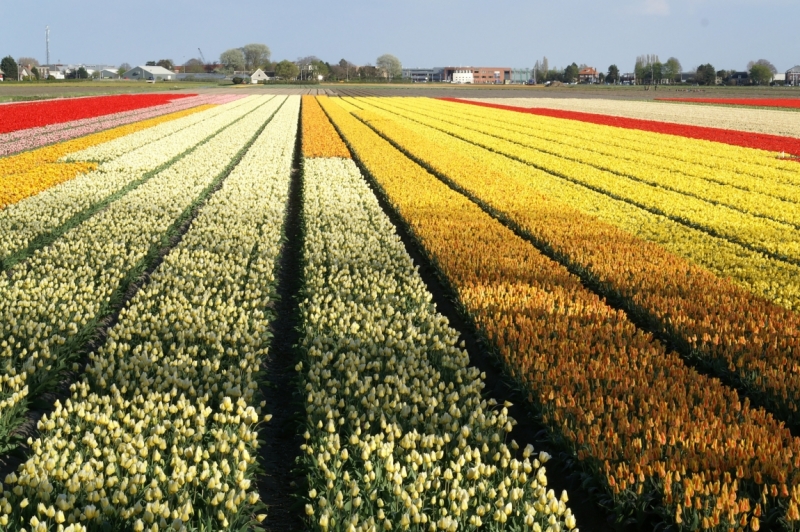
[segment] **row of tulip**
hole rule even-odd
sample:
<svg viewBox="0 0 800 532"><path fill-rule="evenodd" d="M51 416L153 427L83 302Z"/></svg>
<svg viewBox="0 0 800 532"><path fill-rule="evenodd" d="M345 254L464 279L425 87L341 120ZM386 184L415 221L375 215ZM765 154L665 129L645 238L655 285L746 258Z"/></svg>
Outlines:
<svg viewBox="0 0 800 532"><path fill-rule="evenodd" d="M533 167L485 150L463 149L470 145L434 129L426 129L427 133L440 142L470 156L481 166L503 168L505 173L517 176L531 189L652 242L657 243L673 253L712 271L722 277L729 278L739 285L788 309L800 309L800 267L770 258L736 244L646 210L559 178ZM420 125L396 115L385 115L393 120L413 128ZM365 100L359 100L359 105L366 106ZM369 108L381 112L377 107Z"/></svg>
<svg viewBox="0 0 800 532"><path fill-rule="evenodd" d="M68 368L99 323L122 297L126 288L154 258L179 221L189 212L199 197L223 175L231 161L276 110L276 105L263 105L248 113L234 128L228 128L92 217L67 232L50 246L40 249L0 278L0 354L2 358L2 374L13 377L0 390L0 444L9 444L10 433L27 404L28 395L35 397Z"/></svg>
<svg viewBox="0 0 800 532"><path fill-rule="evenodd" d="M540 108L598 114L613 117L619 117L714 128L728 130L760 133L772 135L800 138L800 126L793 111L788 111L692 105L677 103L667 103L602 99L556 98L490 98L470 100L473 101L524 108Z"/></svg>
<svg viewBox="0 0 800 532"><path fill-rule="evenodd" d="M191 109L157 117L93 134L4 159L4 176L0 183L0 210L47 189L95 169L97 164L85 161L65 163L58 160L65 154L97 144L102 144L166 122L175 121L185 116L195 114L211 106L199 106Z"/></svg>
<svg viewBox="0 0 800 532"><path fill-rule="evenodd" d="M530 445L519 455L517 443L506 439L515 421L508 417L507 406L480 397L484 383L477 369L468 365L468 353L456 345L458 334L435 309L428 292L393 227L351 159L317 158L304 161L304 299L301 304L302 331L299 370L307 397L305 442L301 448L308 481L307 513L309 528L317 530L503 530L571 530L576 526L564 492L559 500L552 489L547 490L546 453L535 456Z"/></svg>
<svg viewBox="0 0 800 532"><path fill-rule="evenodd" d="M187 120L190 125L161 138L160 130L174 131L174 124L166 122L143 131L154 142L141 146L136 142L132 151L101 165L97 170L74 178L0 210L0 261L7 264L10 258L24 251L37 239L57 229L77 215L94 207L144 181L155 171L179 157L245 116L265 102L261 99L253 98L241 104L237 103L216 107L175 121L186 126Z"/></svg>
<svg viewBox="0 0 800 532"><path fill-rule="evenodd" d="M761 180L766 180L768 184L776 187L780 185L795 186L800 182L800 166L783 154L752 148L743 149L739 146L681 136L678 131L670 134L632 129L621 126L608 125L575 119L565 120L561 117L546 117L526 113L520 108L503 106L474 102L472 106L463 106L463 102L459 101L463 113L479 112L476 108L489 106L496 114L499 110L511 123L527 126L532 118L537 121L537 127L545 127L549 130L560 130L581 137L591 132L594 139L605 132L600 142L613 148L634 148L668 160L695 165L708 169L705 173L707 179L715 179L714 174L731 171L737 174L744 174L748 178L731 181L726 179L721 182L734 186L745 187L758 186ZM728 130L732 135L737 132ZM737 133L746 137L745 133Z"/></svg>
<svg viewBox="0 0 800 532"><path fill-rule="evenodd" d="M578 161L517 144L462 125L445 122L439 117L433 118L414 111L405 111L392 102L381 102L379 106L478 145L539 168L547 172L669 218L712 234L740 244L755 251L767 254L777 259L800 265L800 242L797 238L797 229L792 225L750 215L721 204L717 204L637 181L593 167L585 161L597 155L585 155ZM544 142L546 148L553 149L553 144ZM573 149L572 157L579 157Z"/></svg>
<svg viewBox="0 0 800 532"><path fill-rule="evenodd" d="M4 133L52 124L68 122L92 117L112 114L135 109L160 105L179 99L196 96L192 94L133 94L50 100L35 102L28 102L3 105L3 120L0 124L0 133Z"/></svg>
<svg viewBox="0 0 800 532"><path fill-rule="evenodd" d="M313 96L305 95L302 99L302 151L304 158L325 157L331 157L350 158L350 154L346 146L337 133Z"/></svg>
<svg viewBox="0 0 800 532"><path fill-rule="evenodd" d="M800 377L795 369L800 362L800 315L770 303L630 232L623 231L576 210L532 185L540 177L519 171L504 157L413 123L395 122L389 115L362 113L361 117L435 172L449 179L511 222L582 275L604 295L616 301L655 331L717 371L737 381L795 427L799 426ZM444 162L438 154L447 149L450 158Z"/></svg>
<svg viewBox="0 0 800 532"><path fill-rule="evenodd" d="M179 244L169 253L148 282L126 306L104 345L91 358L85 377L71 387L72 396L39 422L40 436L32 445L33 455L6 479L0 506L0 524L7 530L81 530L236 530L264 519L255 485L258 425L264 417L258 399L258 368L268 349L271 296L274 292L274 269L280 245L301 98L291 96L194 220ZM179 189L190 186L178 173L171 178L172 187Z"/></svg>
<svg viewBox="0 0 800 532"><path fill-rule="evenodd" d="M46 145L66 141L89 134L164 115L175 113L200 106L211 105L221 105L239 99L242 95L200 95L176 100L163 105L73 121L26 129L0 135L0 156L7 156L22 151L34 149Z"/></svg>
<svg viewBox="0 0 800 532"><path fill-rule="evenodd" d="M800 501L800 465L797 461L800 442L766 412L741 404L735 392L687 368L679 358L633 326L622 313L613 310L581 285L581 281L482 211L478 206L431 175L346 111L358 109L338 100L322 100L324 106L357 158L372 175L452 287L479 330L494 344L512 375L529 391L528 398L556 435L564 440L587 470L603 481L616 504L640 509L654 490L661 502L658 509L666 520L693 529L759 529L761 520L793 522L800 520L797 506ZM467 163L459 152L431 141L442 164L458 168ZM487 181L505 182L503 176L486 167ZM566 210L547 222L556 225L574 215ZM535 209L547 199L527 197L527 207ZM517 190L505 189L507 197L515 197ZM370 124L388 121L376 115Z"/></svg>
<svg viewBox="0 0 800 532"><path fill-rule="evenodd" d="M616 131L606 126L578 125L567 130L558 127L558 120L544 117L531 116L522 124L515 123L516 113L467 106L475 111L465 110L463 105L428 100L430 104L418 107L420 111L430 113L441 120L462 124L465 115L478 121L468 125L483 132L537 150L585 163L600 169L630 177L644 182L764 217L786 222L797 226L800 219L793 205L800 202L800 165L795 165L796 183L787 179L787 172L774 169L765 172L763 166L752 164L752 179L742 179L742 173L735 163L752 155L752 150L732 147L727 151L737 154L712 170L705 163L702 155L692 157L699 141L692 139L678 139L675 147L653 146L653 142L641 142L613 141ZM677 151L691 161L678 161L674 156ZM650 140L655 141L663 135L651 134Z"/></svg>
<svg viewBox="0 0 800 532"><path fill-rule="evenodd" d="M142 130L122 138L100 144L91 145L79 150L73 150L60 159L65 162L95 162L100 163L107 162L149 145L156 141L184 130L184 134L195 133L203 130L203 124L213 117L217 117L223 113L248 105L252 105L254 97L242 99L236 99L226 105L211 109L201 115L195 116L188 116L182 120L165 124L161 127ZM146 150L140 150L140 154Z"/></svg>

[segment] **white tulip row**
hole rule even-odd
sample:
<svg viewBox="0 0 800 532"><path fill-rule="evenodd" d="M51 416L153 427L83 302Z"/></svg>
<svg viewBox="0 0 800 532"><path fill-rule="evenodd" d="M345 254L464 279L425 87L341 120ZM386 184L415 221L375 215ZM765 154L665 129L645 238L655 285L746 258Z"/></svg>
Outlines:
<svg viewBox="0 0 800 532"><path fill-rule="evenodd" d="M458 334L435 309L427 290L392 225L352 161L340 159L306 159L304 164L305 300L301 303L303 356L297 367L304 379L307 419L303 459L309 482L307 514L310 525L316 530L476 530L572 530L576 520L566 505L566 492L559 499L548 485L543 463L549 458L545 452L535 458L529 445L519 457L517 444L506 439L515 421L508 417L506 406L482 399L483 380L477 369L470 367L467 352L456 346Z"/></svg>
<svg viewBox="0 0 800 532"><path fill-rule="evenodd" d="M490 103L530 108L535 107L602 114L606 115L716 128L762 133L781 136L800 137L800 123L797 119L796 111L765 108L758 109L733 106L713 105L701 105L686 103L647 101L633 101L587 98L549 98L478 98L474 100Z"/></svg>
<svg viewBox="0 0 800 532"><path fill-rule="evenodd" d="M253 96L246 98L167 122L94 146L69 154L60 160L67 162L107 162L154 142L160 139L191 127L196 132L208 132L213 125L209 120L243 105L252 105L256 100ZM192 131L184 131L185 134Z"/></svg>
<svg viewBox="0 0 800 532"><path fill-rule="evenodd" d="M20 377L12 382L5 382L0 399L8 403L0 411L0 423L13 413L14 404L8 404L15 392L20 395L15 403L20 402L28 384L34 389L47 382L59 371L93 328L98 317L103 315L112 297L126 279L135 273L178 218L225 169L234 157L258 131L275 111L273 106L265 105L251 112L233 127L225 130L170 167L161 172L93 217L69 231L51 245L38 251L27 260L11 270L11 276L0 276L0 352L3 374ZM0 434L1 442L9 434Z"/></svg>
<svg viewBox="0 0 800 532"><path fill-rule="evenodd" d="M100 166L97 170L68 181L0 210L0 262L28 247L33 240L52 231L77 214L95 205L169 161L211 137L221 130L265 103L266 99L253 97L244 103L236 102L191 115L201 122L168 135L159 137L160 133L152 133L155 141L127 155L137 154L143 150L150 153L149 157L136 157L136 165L129 162L121 164L115 159ZM273 100L266 104L274 110L279 105L279 101ZM171 127L169 122L144 131L159 130L163 127ZM118 139L124 141L128 136Z"/></svg>
<svg viewBox="0 0 800 532"><path fill-rule="evenodd" d="M38 424L43 435L33 444L33 456L6 480L5 500L0 499L0 523L13 530L29 525L43 531L64 525L119 530L194 530L210 523L213 529L236 529L250 521L260 505L253 481L258 444L256 427L263 416L254 396L257 372L268 345L269 308L287 201L300 98L291 96L194 221L181 242L165 258L147 285L131 300L103 346L91 358L86 377L72 388L72 397Z"/></svg>

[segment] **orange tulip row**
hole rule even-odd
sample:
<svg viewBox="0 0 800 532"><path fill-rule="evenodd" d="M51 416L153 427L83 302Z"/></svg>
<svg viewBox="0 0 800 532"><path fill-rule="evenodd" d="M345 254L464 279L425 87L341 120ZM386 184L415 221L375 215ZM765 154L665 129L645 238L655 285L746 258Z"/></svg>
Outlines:
<svg viewBox="0 0 800 532"><path fill-rule="evenodd" d="M541 172L431 128L377 110L359 115L434 171L445 176L504 216L586 277L605 295L619 301L624 308L705 365L737 382L795 428L800 425L800 315L764 299L652 243L540 194L529 184ZM448 154L447 161L440 157L443 148Z"/></svg>
<svg viewBox="0 0 800 532"><path fill-rule="evenodd" d="M98 166L94 163L58 163L59 159L67 155L123 136L214 107L215 105L208 104L130 124L11 156L3 159L3 178L0 182L0 209L66 181L93 170Z"/></svg>
<svg viewBox="0 0 800 532"><path fill-rule="evenodd" d="M686 367L675 353L670 353L582 285L580 280L481 210L475 203L443 184L347 111L359 111L345 102L320 97L320 102L348 143L356 158L376 181L450 284L477 327L496 347L510 374L529 390L529 398L547 424L569 442L576 457L602 476L617 503L635 502L644 492L656 489L664 500L660 512L679 522L698 519L714 529L758 527L759 516L775 509L789 521L795 514L800 492L795 486L800 480L800 442L769 414L741 403L735 391ZM448 152L448 165L460 166L459 153ZM556 226L572 212L550 221ZM487 169L493 179L503 178Z"/></svg>
<svg viewBox="0 0 800 532"><path fill-rule="evenodd" d="M302 125L302 155L307 158L322 157L332 157L351 158L349 151L330 123L314 97L306 95L302 97L301 119Z"/></svg>

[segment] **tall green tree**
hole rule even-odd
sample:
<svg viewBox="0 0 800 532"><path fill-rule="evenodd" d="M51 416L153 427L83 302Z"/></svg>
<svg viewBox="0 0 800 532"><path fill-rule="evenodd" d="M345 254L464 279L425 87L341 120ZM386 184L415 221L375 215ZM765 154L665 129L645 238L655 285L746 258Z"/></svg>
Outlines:
<svg viewBox="0 0 800 532"><path fill-rule="evenodd" d="M695 79L699 84L704 85L714 85L716 82L716 71L713 66L714 65L708 64L700 65L697 69Z"/></svg>
<svg viewBox="0 0 800 532"><path fill-rule="evenodd" d="M399 59L393 55L389 54L383 54L376 60L376 66L387 79L399 78L402 74L402 65Z"/></svg>
<svg viewBox="0 0 800 532"><path fill-rule="evenodd" d="M574 62L565 68L563 76L565 83L571 83L577 80L579 72L579 66Z"/></svg>
<svg viewBox="0 0 800 532"><path fill-rule="evenodd" d="M663 73L664 77L670 79L671 82L679 81L682 69L682 65L678 59L674 57L670 57L664 64L663 69Z"/></svg>
<svg viewBox="0 0 800 532"><path fill-rule="evenodd" d="M756 84L763 85L769 84L773 78L773 74L768 66L761 64L755 64L751 66L749 72L749 76L751 81Z"/></svg>
<svg viewBox="0 0 800 532"><path fill-rule="evenodd" d="M0 69L5 73L5 79L10 80L17 80L19 73L17 63L13 58L13 57L9 55L0 60Z"/></svg>
<svg viewBox="0 0 800 532"><path fill-rule="evenodd" d="M613 64L608 67L608 73L606 77L606 82L611 83L617 83L620 78L619 67L615 64Z"/></svg>
<svg viewBox="0 0 800 532"><path fill-rule="evenodd" d="M284 60L275 65L275 72L276 76L284 80L292 80L298 77L300 71L298 66L294 63L288 60Z"/></svg>

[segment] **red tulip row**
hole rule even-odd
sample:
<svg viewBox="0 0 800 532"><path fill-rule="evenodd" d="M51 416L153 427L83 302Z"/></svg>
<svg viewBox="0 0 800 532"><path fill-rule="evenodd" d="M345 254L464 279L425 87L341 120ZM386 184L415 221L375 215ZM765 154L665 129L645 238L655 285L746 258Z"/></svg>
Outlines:
<svg viewBox="0 0 800 532"><path fill-rule="evenodd" d="M0 114L0 133L6 133L34 127L38 127L111 114L165 104L177 99L197 95L193 94L138 94L136 95L119 95L69 99L63 99L3 105Z"/></svg>

